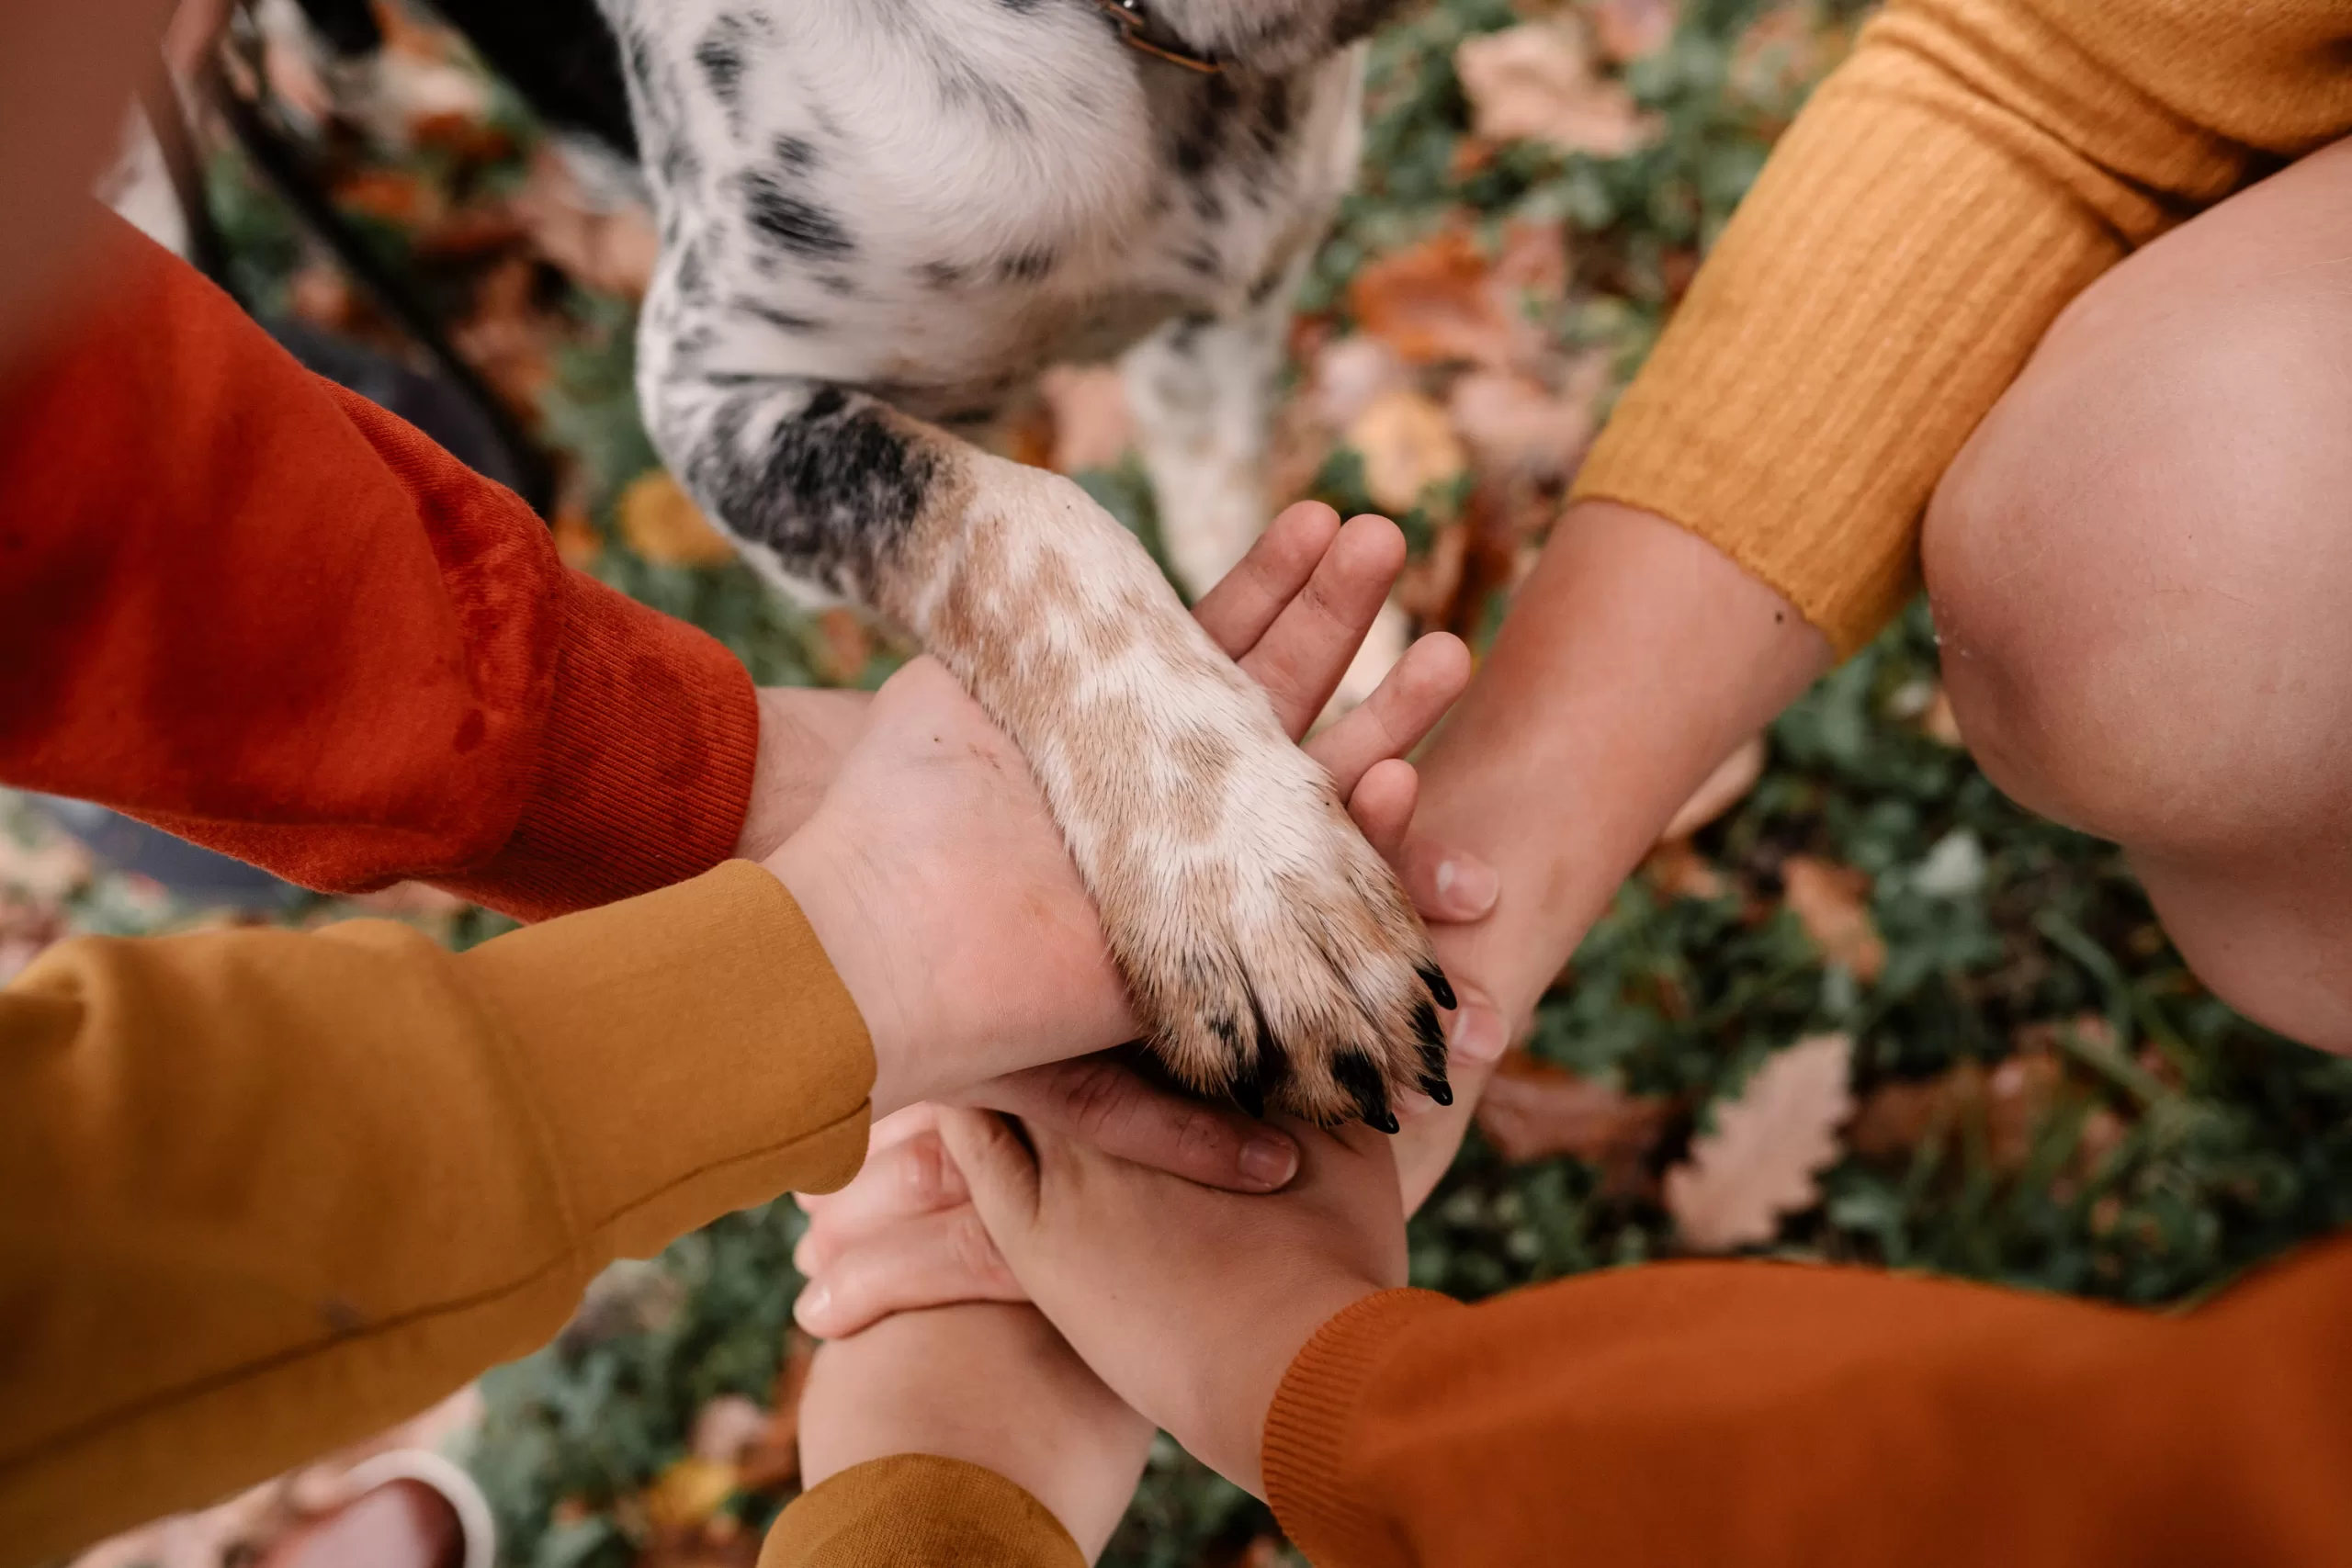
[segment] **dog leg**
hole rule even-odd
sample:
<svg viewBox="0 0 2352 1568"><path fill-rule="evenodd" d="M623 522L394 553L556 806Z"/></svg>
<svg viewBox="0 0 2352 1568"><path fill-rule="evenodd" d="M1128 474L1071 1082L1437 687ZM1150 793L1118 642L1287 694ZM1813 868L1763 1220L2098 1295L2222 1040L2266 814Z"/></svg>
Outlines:
<svg viewBox="0 0 2352 1568"><path fill-rule="evenodd" d="M1139 449L1154 486L1163 546L1186 594L1196 599L1241 559L1272 516L1264 481L1275 381L1281 371L1295 287L1285 285L1245 313L1232 318L1193 316L1169 323L1129 352L1121 365ZM1405 613L1385 605L1334 694L1331 712L1343 712L1369 696L1402 656L1411 637Z"/></svg>
<svg viewBox="0 0 2352 1568"><path fill-rule="evenodd" d="M866 603L923 640L1023 750L1102 916L1111 946L1165 1061L1192 1086L1264 1100L1328 1122L1355 1115L1386 1126L1395 1092L1442 1079L1444 1058L1430 997L1448 997L1419 925L1388 870L1351 826L1328 776L1284 736L1264 695L1206 639L1135 539L1069 479L985 455L865 395L805 379L731 373L657 377L644 388L658 442L692 492L769 570Z"/></svg>
<svg viewBox="0 0 2352 1568"><path fill-rule="evenodd" d="M1283 324L1288 318L1288 290L1281 290L1274 304L1235 318L1191 316L1169 322L1129 351L1120 365L1140 452L1153 485L1162 539L1176 577L1187 594L1196 599L1241 559L1271 518L1263 475L1273 385L1283 364Z"/></svg>

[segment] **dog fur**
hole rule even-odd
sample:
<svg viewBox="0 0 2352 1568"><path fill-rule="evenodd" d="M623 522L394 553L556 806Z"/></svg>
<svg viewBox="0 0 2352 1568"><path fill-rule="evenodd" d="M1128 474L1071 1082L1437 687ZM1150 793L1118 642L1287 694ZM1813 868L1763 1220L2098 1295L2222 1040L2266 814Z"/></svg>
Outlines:
<svg viewBox="0 0 2352 1568"><path fill-rule="evenodd" d="M1393 1092L1444 1082L1432 995L1448 998L1421 928L1390 873L1352 828L1329 780L1284 737L1262 694L1206 640L1135 538L1067 479L991 456L973 441L1047 364L1122 354L1141 443L1187 585L1200 591L1238 560L1263 525L1262 445L1295 286L1352 176L1359 146L1363 39L1397 0L1159 0L1151 26L1224 69L1205 74L1129 48L1097 0L598 0L614 38L663 245L640 325L639 394L662 457L762 572L782 586L868 605L922 640L1014 739L1036 773L1164 1060L1187 1083L1330 1122L1354 1114L1387 1125Z"/></svg>

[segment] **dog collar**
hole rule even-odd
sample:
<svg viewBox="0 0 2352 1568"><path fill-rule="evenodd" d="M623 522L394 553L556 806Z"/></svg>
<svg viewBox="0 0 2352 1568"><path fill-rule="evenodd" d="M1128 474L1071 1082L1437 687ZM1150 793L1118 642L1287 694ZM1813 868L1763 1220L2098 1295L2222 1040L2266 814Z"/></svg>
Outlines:
<svg viewBox="0 0 2352 1568"><path fill-rule="evenodd" d="M1193 52L1157 21L1143 0L1095 0L1099 7L1109 19L1121 39L1129 47L1161 61L1206 75L1223 73L1225 62Z"/></svg>

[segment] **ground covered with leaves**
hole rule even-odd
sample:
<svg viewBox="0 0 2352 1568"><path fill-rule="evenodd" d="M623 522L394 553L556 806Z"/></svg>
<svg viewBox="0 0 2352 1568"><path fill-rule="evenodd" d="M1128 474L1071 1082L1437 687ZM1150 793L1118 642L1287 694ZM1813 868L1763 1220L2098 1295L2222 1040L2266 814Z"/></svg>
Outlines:
<svg viewBox="0 0 2352 1568"><path fill-rule="evenodd" d="M1718 779L1713 820L1658 849L1559 976L1453 1171L1411 1227L1414 1281L1471 1297L1565 1274L1707 1250L1879 1264L2154 1305L2188 1301L2257 1260L2352 1219L2352 1066L2272 1039L2202 992L2169 945L2117 852L2007 806L1958 748L1921 605L1821 683ZM1398 603L1418 625L1487 637L1543 537L1578 455L1804 96L1846 49L1862 7L1837 0L1442 0L1383 36L1374 50L1365 170L1302 300L1276 450L1279 488L1402 518L1417 551ZM763 681L874 684L898 657L852 615L797 616L763 594L655 463L628 395L632 306L651 254L641 214L593 201L545 151L522 109L427 27L396 28L407 96L358 118L285 45L256 66L314 133L340 206L447 308L462 347L559 457L558 536L569 558L726 639ZM793 1495L793 1400L808 1350L788 1335L797 1213L783 1202L729 1218L603 1280L559 1344L487 1377L469 1459L499 1508L509 1562L537 1568L751 1563L763 1523ZM148 931L232 916L186 908L35 829L19 804L1 824L0 969L69 930ZM1274 1563L1290 1557L1264 1509L1164 1444L1106 1561L1128 1568ZM398 336L231 155L212 175L248 294L259 308L390 345ZM1057 373L1017 441L1025 456L1069 468L1149 540L1154 525L1111 378L1075 367ZM426 896L397 893L373 904L466 942L498 922ZM305 899L265 918L334 919L352 905Z"/></svg>

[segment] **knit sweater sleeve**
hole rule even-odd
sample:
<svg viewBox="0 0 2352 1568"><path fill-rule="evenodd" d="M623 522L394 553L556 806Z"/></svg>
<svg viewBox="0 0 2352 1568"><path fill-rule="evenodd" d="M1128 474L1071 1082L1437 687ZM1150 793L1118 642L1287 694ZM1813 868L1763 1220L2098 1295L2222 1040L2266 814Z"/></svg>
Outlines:
<svg viewBox="0 0 2352 1568"><path fill-rule="evenodd" d="M978 1464L933 1455L905 1454L867 1461L831 1477L793 1502L775 1521L764 1543L758 1568L1084 1568L1086 1559L1052 1513L1020 1485Z"/></svg>
<svg viewBox="0 0 2352 1568"><path fill-rule="evenodd" d="M1690 527L1785 595L1845 653L1863 644L1899 607L1915 584L1917 525L1938 479L2066 302L2133 249L2287 161L2352 130L2352 12L2330 0L2230 6L2209 0L1894 0L1817 92L1776 150L1579 474L1575 494L1634 505Z"/></svg>
<svg viewBox="0 0 2352 1568"><path fill-rule="evenodd" d="M562 564L544 524L513 493L473 472L401 420L306 370L194 270L109 216L79 299L59 310L48 340L0 389L0 784L99 802L314 888L347 892L417 877L532 919L634 895L707 871L734 852L750 796L759 724L750 676L724 646Z"/></svg>
<svg viewBox="0 0 2352 1568"><path fill-rule="evenodd" d="M58 943L0 993L0 1565L39 1562L144 1518L209 1502L424 1408L492 1364L529 1351L561 1328L591 1276L616 1258L642 1257L732 1209L846 1182L865 1153L874 1059L862 1021L790 893L760 867L734 861L677 886L548 921L454 955L404 925L358 920L311 932L235 929L138 941L86 937Z"/></svg>
<svg viewBox="0 0 2352 1568"><path fill-rule="evenodd" d="M2123 1568L2155 1562L2352 1562L2352 1412L2335 1392L2352 1385L2352 1240L2339 1240L2271 1269L2195 1311L2170 1316L2018 1292L1856 1269L1752 1263L1668 1263L1560 1281L1468 1306L1411 1290L1370 1296L1329 1320L1291 1364L1267 1421L1262 1455L1270 1501L1294 1543L1326 1568L1464 1563L1523 1568L1574 1562L1639 1568L1700 1563Z"/></svg>

